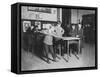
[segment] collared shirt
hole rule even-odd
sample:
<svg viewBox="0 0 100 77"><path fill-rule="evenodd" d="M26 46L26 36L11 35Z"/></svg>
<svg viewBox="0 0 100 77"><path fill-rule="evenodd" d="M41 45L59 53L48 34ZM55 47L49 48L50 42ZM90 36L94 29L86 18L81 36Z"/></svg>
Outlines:
<svg viewBox="0 0 100 77"><path fill-rule="evenodd" d="M50 33L51 35L54 31L54 27L51 27L51 28L45 31L45 32L49 33L47 35L46 34L43 42L48 45L53 45L53 36L49 35ZM50 24L49 23L49 25L50 25Z"/></svg>
<svg viewBox="0 0 100 77"><path fill-rule="evenodd" d="M57 36L62 36L64 33L64 29L62 27L58 26L56 26L55 29Z"/></svg>

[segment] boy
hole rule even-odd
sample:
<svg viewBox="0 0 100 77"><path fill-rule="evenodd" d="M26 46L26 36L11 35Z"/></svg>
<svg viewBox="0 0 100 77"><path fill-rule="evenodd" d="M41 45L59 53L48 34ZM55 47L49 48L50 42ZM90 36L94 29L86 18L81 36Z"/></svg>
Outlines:
<svg viewBox="0 0 100 77"><path fill-rule="evenodd" d="M56 26L55 27L55 31L57 36L62 37L63 33L64 35L64 30L61 26L61 22L59 21L58 21ZM62 57L64 54L63 52L62 54L61 48L62 50L62 45L61 45L63 41L62 40L61 38L55 38L55 43L59 51L59 53Z"/></svg>
<svg viewBox="0 0 100 77"><path fill-rule="evenodd" d="M47 59L47 63L50 63L49 58L49 53L48 55L49 51L50 50L51 55L52 53L53 61L56 61L56 56L53 50L53 36L52 36L54 32L54 29L52 25L51 24L47 24L48 27L49 25L49 28L45 30L43 30L44 35L45 33L44 42L43 40L45 52Z"/></svg>

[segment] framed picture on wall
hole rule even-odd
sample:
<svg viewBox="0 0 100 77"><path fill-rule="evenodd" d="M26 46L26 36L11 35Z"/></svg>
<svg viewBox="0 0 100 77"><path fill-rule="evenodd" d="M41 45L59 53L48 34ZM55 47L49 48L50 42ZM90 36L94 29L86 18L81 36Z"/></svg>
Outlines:
<svg viewBox="0 0 100 77"><path fill-rule="evenodd" d="M24 3L16 3L11 5L11 72L13 72L17 74L38 73L47 72L54 72L69 71L84 70L88 70L97 69L98 65L97 56L97 40L98 42L97 35L97 7L77 6L57 5L44 4Z"/></svg>
<svg viewBox="0 0 100 77"><path fill-rule="evenodd" d="M29 21L23 21L23 32L27 32L26 31L28 28L29 27L31 26L31 22Z"/></svg>

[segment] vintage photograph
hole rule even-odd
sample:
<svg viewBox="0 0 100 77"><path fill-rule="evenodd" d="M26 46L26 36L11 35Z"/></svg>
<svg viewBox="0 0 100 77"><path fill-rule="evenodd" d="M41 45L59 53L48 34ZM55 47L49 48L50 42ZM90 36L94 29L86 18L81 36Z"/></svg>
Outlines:
<svg viewBox="0 0 100 77"><path fill-rule="evenodd" d="M96 33L96 11L93 9L66 8L60 7L62 8L56 7L47 7L27 6L23 6L25 5L21 6L21 71L40 70L57 69L72 68L91 67L95 67L96 59L95 60L96 56Z"/></svg>

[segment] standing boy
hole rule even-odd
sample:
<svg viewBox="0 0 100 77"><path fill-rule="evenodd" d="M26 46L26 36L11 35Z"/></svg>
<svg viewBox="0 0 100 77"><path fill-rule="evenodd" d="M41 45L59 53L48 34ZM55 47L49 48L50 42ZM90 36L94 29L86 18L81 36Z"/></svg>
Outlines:
<svg viewBox="0 0 100 77"><path fill-rule="evenodd" d="M43 43L44 43L44 47L47 60L47 63L50 63L49 58L49 51L52 55L53 59L53 61L56 61L56 56L53 49L53 36L52 36L54 32L54 29L52 25L50 24L48 24L46 25L50 27L42 32L45 34L45 35Z"/></svg>

